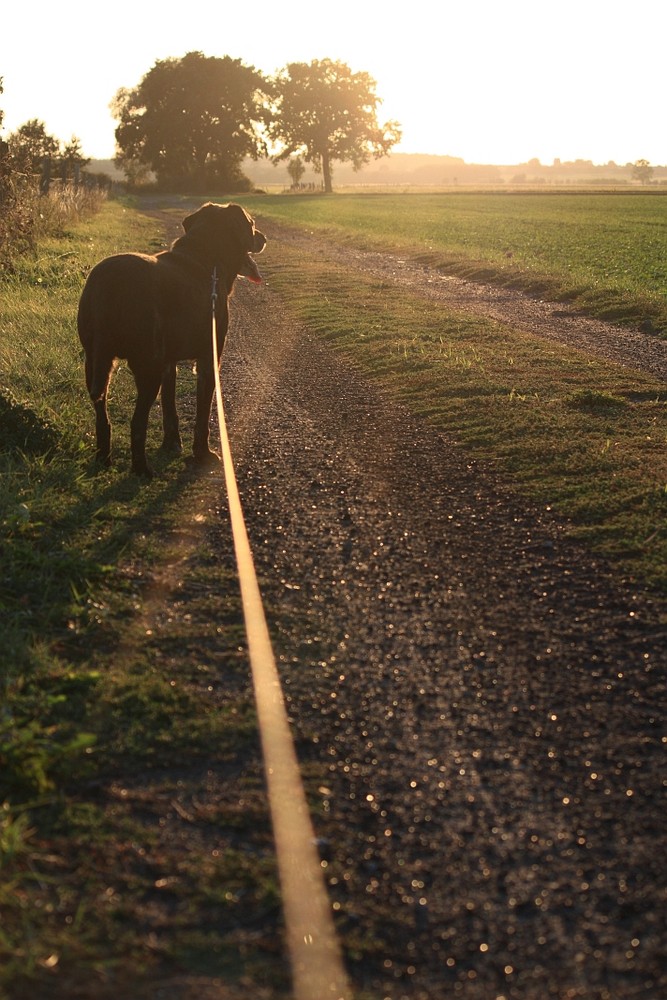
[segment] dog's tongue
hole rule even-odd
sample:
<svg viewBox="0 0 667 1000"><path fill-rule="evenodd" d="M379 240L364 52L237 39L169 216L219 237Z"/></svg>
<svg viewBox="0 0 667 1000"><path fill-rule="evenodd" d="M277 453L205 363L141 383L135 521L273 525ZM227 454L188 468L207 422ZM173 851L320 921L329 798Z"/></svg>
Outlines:
<svg viewBox="0 0 667 1000"><path fill-rule="evenodd" d="M262 278L256 263L249 253L248 253L242 270L239 271L240 274L246 277L253 283L261 283Z"/></svg>

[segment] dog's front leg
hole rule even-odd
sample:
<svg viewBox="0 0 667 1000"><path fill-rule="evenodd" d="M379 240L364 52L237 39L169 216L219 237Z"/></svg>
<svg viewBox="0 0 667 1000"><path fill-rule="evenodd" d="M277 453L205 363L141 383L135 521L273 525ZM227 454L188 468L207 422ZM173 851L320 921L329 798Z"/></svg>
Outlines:
<svg viewBox="0 0 667 1000"><path fill-rule="evenodd" d="M154 473L147 462L145 452L148 420L151 408L157 397L160 387L160 373L133 370L137 387L137 398L134 412L131 421L131 438L132 472L151 479Z"/></svg>
<svg viewBox="0 0 667 1000"><path fill-rule="evenodd" d="M161 401L163 428L163 435L162 450L178 454L182 453L182 442L179 427L179 422L175 399L176 383L176 365L167 365L163 371L161 387Z"/></svg>
<svg viewBox="0 0 667 1000"><path fill-rule="evenodd" d="M210 448L209 442L211 409L214 389L215 387L214 376L211 362L197 361L197 400L193 452L195 463L203 465L214 465L220 463L220 456Z"/></svg>

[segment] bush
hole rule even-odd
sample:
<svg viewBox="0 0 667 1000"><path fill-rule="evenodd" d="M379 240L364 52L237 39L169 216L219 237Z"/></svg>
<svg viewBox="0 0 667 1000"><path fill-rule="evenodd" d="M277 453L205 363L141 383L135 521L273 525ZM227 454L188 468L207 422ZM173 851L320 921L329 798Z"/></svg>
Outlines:
<svg viewBox="0 0 667 1000"><path fill-rule="evenodd" d="M18 451L31 454L44 454L52 451L58 441L58 434L54 427L28 407L20 402L8 390L1 390L0 395L0 421L3 431L0 441L0 451Z"/></svg>
<svg viewBox="0 0 667 1000"><path fill-rule="evenodd" d="M37 179L14 173L0 177L0 272L13 272L15 257L34 251L37 239L44 236L59 234L67 224L73 222L97 211L107 195L107 190L98 185L53 184L48 194L40 194Z"/></svg>

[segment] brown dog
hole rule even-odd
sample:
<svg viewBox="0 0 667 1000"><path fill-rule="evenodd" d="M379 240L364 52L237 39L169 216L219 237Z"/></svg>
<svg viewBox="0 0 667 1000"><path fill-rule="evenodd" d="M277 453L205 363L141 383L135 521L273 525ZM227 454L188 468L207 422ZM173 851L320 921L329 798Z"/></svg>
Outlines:
<svg viewBox="0 0 667 1000"><path fill-rule="evenodd" d="M164 440L163 448L182 451L175 397L176 365L180 361L195 360L197 365L197 400L193 450L195 462L202 464L218 462L218 456L209 448L209 426L214 383L212 336L213 269L217 274L216 320L218 352L220 358L228 324L228 298L238 274L258 283L261 279L256 265L250 254L262 252L267 241L241 206L207 203L183 221L185 235L176 240L169 250L153 256L137 253L118 254L104 259L93 268L82 291L78 313L78 333L85 352L86 385L95 409L98 460L108 466L111 453L111 427L107 410L108 389L115 358L126 359L136 381L137 399L131 423L132 472L150 477L152 473L144 455L149 411L161 391Z"/></svg>

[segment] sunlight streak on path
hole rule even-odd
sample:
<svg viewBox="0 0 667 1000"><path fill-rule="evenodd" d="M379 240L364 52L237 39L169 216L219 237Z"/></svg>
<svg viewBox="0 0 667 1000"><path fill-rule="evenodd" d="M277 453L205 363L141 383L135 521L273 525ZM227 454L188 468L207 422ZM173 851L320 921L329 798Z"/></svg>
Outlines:
<svg viewBox="0 0 667 1000"><path fill-rule="evenodd" d="M212 332L217 411L226 485L261 739L292 970L295 1000L351 1000L352 995L343 966L313 829L291 734L256 575L236 480L224 413L219 371L214 298Z"/></svg>

